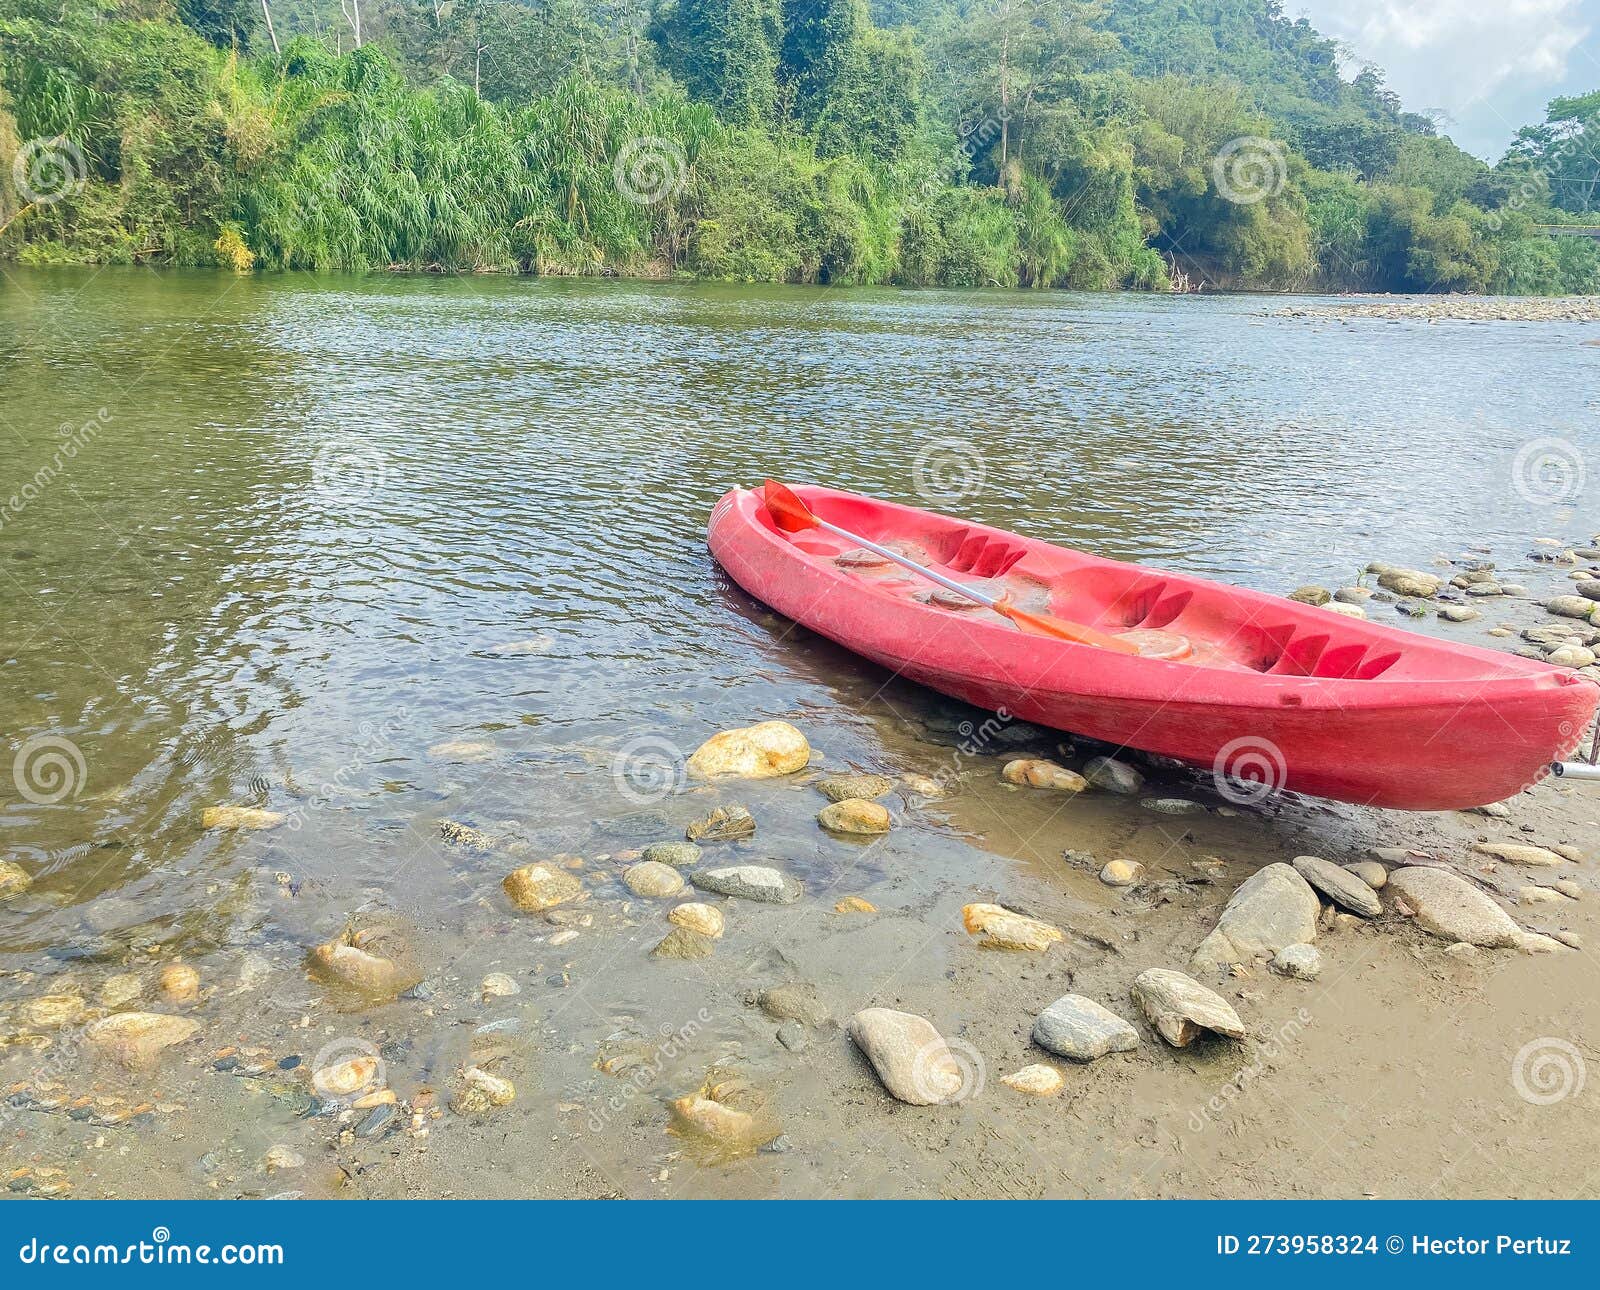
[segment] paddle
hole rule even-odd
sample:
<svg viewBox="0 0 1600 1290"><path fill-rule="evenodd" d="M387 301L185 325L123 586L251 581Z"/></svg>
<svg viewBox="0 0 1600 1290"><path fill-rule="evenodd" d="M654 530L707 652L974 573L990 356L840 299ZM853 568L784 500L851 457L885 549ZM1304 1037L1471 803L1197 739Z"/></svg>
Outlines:
<svg viewBox="0 0 1600 1290"><path fill-rule="evenodd" d="M993 597L958 583L891 550L820 518L789 487L769 478L764 485L764 501L777 526L787 532L798 532L812 528L821 528L856 544L954 593L974 601L1009 619L1022 631L1102 648L1126 654L1139 654L1138 646L1086 626L1049 615L1029 613L1013 606L1006 597Z"/></svg>

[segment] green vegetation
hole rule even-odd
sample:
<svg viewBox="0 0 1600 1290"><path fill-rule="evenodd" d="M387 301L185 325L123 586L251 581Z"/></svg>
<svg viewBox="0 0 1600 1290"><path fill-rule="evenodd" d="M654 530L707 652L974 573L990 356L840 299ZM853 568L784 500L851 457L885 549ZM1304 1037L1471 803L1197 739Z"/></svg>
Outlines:
<svg viewBox="0 0 1600 1290"><path fill-rule="evenodd" d="M1600 205L1600 94L1556 101L1492 168L1438 136L1431 119L1406 112L1372 69L1344 80L1333 43L1263 0L803 0L0 0L0 175L0 254L35 263L134 262L219 265L237 270L418 270L691 275L739 280L1156 289L1173 284L1537 293L1600 292L1600 243L1546 236L1539 225L1596 221Z"/></svg>

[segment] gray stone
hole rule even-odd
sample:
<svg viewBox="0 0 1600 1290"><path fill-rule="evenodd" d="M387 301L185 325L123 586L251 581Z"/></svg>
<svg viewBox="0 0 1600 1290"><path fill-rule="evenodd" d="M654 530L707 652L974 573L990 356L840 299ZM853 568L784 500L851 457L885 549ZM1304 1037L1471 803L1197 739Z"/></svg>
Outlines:
<svg viewBox="0 0 1600 1290"><path fill-rule="evenodd" d="M797 880L769 866L747 864L697 871L692 876L693 884L698 888L719 894L766 903L785 904L798 900L804 893L803 885Z"/></svg>
<svg viewBox="0 0 1600 1290"><path fill-rule="evenodd" d="M1315 892L1294 868L1281 862L1270 864L1251 876L1236 890L1220 916L1217 927L1199 946L1190 962L1197 968L1210 969L1272 955L1285 946L1314 940L1321 907Z"/></svg>
<svg viewBox="0 0 1600 1290"><path fill-rule="evenodd" d="M687 927L675 926L651 952L651 957L660 959L697 960L711 956L715 949L715 940Z"/></svg>
<svg viewBox="0 0 1600 1290"><path fill-rule="evenodd" d="M1388 872L1385 866L1376 861L1365 860L1349 863L1342 867L1359 878L1375 891L1383 888L1387 884Z"/></svg>
<svg viewBox="0 0 1600 1290"><path fill-rule="evenodd" d="M1294 858L1293 867L1305 880L1335 903L1363 917L1376 917L1382 913L1381 903L1370 885L1355 875L1324 859L1313 856L1302 856Z"/></svg>
<svg viewBox="0 0 1600 1290"><path fill-rule="evenodd" d="M1303 943L1284 947L1271 960L1271 968L1283 975L1304 980L1314 980L1320 975L1321 967L1320 953L1315 946Z"/></svg>
<svg viewBox="0 0 1600 1290"><path fill-rule="evenodd" d="M1204 814L1205 808L1202 804L1187 799L1175 798L1152 798L1143 800L1141 804L1144 808L1160 814L1175 815L1185 815Z"/></svg>
<svg viewBox="0 0 1600 1290"><path fill-rule="evenodd" d="M1093 1060L1112 1052L1132 1051L1138 1044L1138 1035L1133 1025L1084 995L1068 994L1058 999L1038 1017L1032 1033L1033 1040L1042 1047L1061 1056L1084 1062Z"/></svg>
<svg viewBox="0 0 1600 1290"><path fill-rule="evenodd" d="M1233 1008L1220 996L1182 973L1153 967L1141 973L1132 986L1132 998L1162 1038L1175 1047L1186 1047L1207 1031L1242 1040L1245 1029Z"/></svg>
<svg viewBox="0 0 1600 1290"><path fill-rule="evenodd" d="M741 805L735 804L717 808L706 816L691 823L686 829L686 839L691 842L704 840L709 842L737 840L752 836L755 831L755 822L749 811Z"/></svg>
<svg viewBox="0 0 1600 1290"><path fill-rule="evenodd" d="M644 849L641 857L644 861L670 865L676 868L690 867L699 862L702 855L701 847L689 842L668 842L652 844Z"/></svg>
<svg viewBox="0 0 1600 1290"><path fill-rule="evenodd" d="M1089 759L1084 765L1082 775L1095 787L1118 794L1129 795L1138 793L1144 785L1144 777L1135 767L1111 757L1098 756Z"/></svg>
<svg viewBox="0 0 1600 1290"><path fill-rule="evenodd" d="M830 776L817 780L813 786L833 803L849 800L874 800L890 792L894 787L894 781L882 776L869 774L851 774Z"/></svg>
<svg viewBox="0 0 1600 1290"><path fill-rule="evenodd" d="M1429 932L1453 941L1488 947L1507 947L1515 944L1523 932L1504 910L1483 892L1455 874L1440 868L1409 866L1391 873L1388 890L1414 910L1417 923Z"/></svg>
<svg viewBox="0 0 1600 1290"><path fill-rule="evenodd" d="M792 982L769 988L758 995L756 1001L759 1007L775 1020L785 1021L792 1020L815 1028L831 1023L831 1014L820 998L814 986L803 982Z"/></svg>
<svg viewBox="0 0 1600 1290"><path fill-rule="evenodd" d="M798 1022L790 1020L783 1023L776 1032L776 1038L788 1050L797 1052L802 1051L808 1046L808 1036L804 1026Z"/></svg>

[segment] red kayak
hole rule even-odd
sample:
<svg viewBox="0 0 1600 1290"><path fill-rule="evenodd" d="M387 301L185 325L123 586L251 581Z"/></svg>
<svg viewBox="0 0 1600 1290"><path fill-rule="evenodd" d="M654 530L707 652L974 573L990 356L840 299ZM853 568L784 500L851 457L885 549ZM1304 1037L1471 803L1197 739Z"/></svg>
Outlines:
<svg viewBox="0 0 1600 1290"><path fill-rule="evenodd" d="M715 559L745 590L786 616L909 679L986 709L1120 746L1161 754L1219 773L1224 784L1242 781L1370 805L1416 810L1460 809L1506 799L1541 778L1578 745L1600 702L1600 687L1569 670L1476 647L1457 645L1216 582L1103 559L1008 532L842 491L801 485L793 491L825 526L791 533L778 524L762 490L734 489L718 501L708 523L708 544ZM1006 605L1082 624L1101 645L1023 633L1010 619L920 577L826 526L837 526Z"/></svg>

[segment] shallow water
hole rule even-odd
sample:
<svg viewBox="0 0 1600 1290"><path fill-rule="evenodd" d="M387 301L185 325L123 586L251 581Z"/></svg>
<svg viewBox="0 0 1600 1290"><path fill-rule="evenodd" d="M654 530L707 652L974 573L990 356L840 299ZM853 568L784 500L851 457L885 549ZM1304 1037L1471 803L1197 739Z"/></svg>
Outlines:
<svg viewBox="0 0 1600 1290"><path fill-rule="evenodd" d="M1583 326L1274 319L1280 299L817 290L567 281L228 277L128 270L32 272L9 267L0 281L0 496L19 499L0 512L1 841L35 885L0 911L0 986L17 998L62 982L87 990L120 966L187 958L210 983L211 1046L248 1039L306 1056L349 1031L392 1046L393 1081L448 1086L481 972L515 967L526 993L501 1005L540 1031L539 1056L521 1055L534 1115L594 1102L594 1046L619 1027L663 1034L698 1015L676 970L641 966L661 921L626 909L605 855L673 836L716 798L683 791L677 760L715 729L781 715L803 726L831 763L924 771L952 738L944 704L777 620L715 571L701 540L706 513L725 488L773 473L932 506L1082 547L1283 592L1308 580L1340 586L1375 556L1420 563L1476 543L1519 554L1535 532L1587 538L1596 515L1561 502L1525 446L1555 438L1592 453L1600 357ZM913 879L927 899L965 876L984 821L925 808L916 829L865 851L817 835L811 794L771 785L737 793L763 819L758 848L830 893ZM299 969L299 955L363 909L404 925L429 973L457 985L454 1004L345 1019ZM443 818L503 833L527 853L588 856L601 926L563 957L498 897L508 860L442 845ZM219 1075L184 1103L242 1163L261 1145L231 1139L241 1117L291 1132ZM288 825L265 833L202 832L199 811L224 802L285 812ZM133 1153L105 1189L203 1189L201 1173L159 1178ZM745 948L752 983L788 950L773 934ZM594 1177L613 1179L625 1146L583 1149ZM659 1106L643 1096L627 1106L638 1132L658 1133ZM702 1025L713 1046L746 1043L725 1017ZM240 1165L221 1191L274 1191ZM248 956L269 983L233 995ZM1115 804L1090 809L1101 833L1118 828ZM756 1189L806 1189L774 1171ZM507 1190L543 1186L509 1165Z"/></svg>

